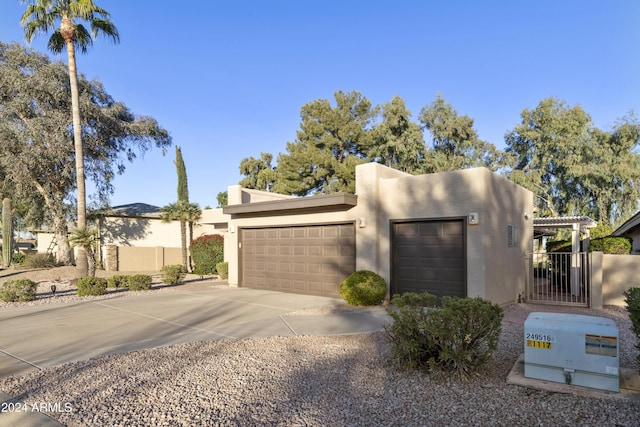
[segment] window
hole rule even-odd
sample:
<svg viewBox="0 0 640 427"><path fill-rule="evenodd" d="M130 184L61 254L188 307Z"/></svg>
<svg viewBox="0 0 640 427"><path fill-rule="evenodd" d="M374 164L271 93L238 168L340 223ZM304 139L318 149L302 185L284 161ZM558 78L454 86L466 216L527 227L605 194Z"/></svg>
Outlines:
<svg viewBox="0 0 640 427"><path fill-rule="evenodd" d="M513 225L508 225L508 247L512 248L520 246L519 245L519 238L518 227Z"/></svg>

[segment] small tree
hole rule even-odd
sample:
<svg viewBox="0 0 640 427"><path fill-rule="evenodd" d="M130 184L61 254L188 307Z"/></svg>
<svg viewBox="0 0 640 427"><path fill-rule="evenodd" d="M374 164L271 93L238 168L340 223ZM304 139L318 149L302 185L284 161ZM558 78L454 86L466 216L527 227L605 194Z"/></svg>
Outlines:
<svg viewBox="0 0 640 427"><path fill-rule="evenodd" d="M95 243L98 239L98 234L97 230L85 227L74 230L68 240L72 248L78 247L84 250L87 256L88 269L87 273L89 277L95 277L96 268Z"/></svg>

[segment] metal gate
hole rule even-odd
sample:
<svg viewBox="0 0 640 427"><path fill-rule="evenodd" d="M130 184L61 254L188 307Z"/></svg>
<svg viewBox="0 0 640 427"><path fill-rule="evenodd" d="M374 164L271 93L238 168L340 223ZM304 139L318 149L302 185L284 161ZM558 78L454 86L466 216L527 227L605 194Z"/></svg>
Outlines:
<svg viewBox="0 0 640 427"><path fill-rule="evenodd" d="M584 252L577 253L532 253L533 280L529 280L529 285L527 291L527 302L544 304L567 305L589 307L591 295L591 254Z"/></svg>

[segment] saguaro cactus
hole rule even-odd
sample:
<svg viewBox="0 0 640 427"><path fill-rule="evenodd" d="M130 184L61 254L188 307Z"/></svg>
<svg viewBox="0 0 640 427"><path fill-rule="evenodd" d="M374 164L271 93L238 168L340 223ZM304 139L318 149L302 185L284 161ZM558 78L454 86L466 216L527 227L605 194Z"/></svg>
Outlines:
<svg viewBox="0 0 640 427"><path fill-rule="evenodd" d="M2 244L3 266L8 267L11 263L13 244L13 230L12 207L11 199L6 198L3 200L2 211L2 227L3 231L2 236Z"/></svg>

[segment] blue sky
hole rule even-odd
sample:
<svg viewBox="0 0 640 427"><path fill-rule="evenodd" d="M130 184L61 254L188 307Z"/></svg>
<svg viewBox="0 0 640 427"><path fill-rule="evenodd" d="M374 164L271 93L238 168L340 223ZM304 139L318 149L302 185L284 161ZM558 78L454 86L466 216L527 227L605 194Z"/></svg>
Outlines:
<svg viewBox="0 0 640 427"><path fill-rule="evenodd" d="M374 104L384 104L397 94L405 100L414 117L440 93L459 113L473 118L480 137L503 149L504 134L518 125L523 108L532 108L549 95L586 109L597 127L607 129L632 110L640 114L640 4L637 0L611 1L572 0L500 1L463 1L237 0L233 1L195 0L181 3L170 1L95 0L98 5L109 11L122 36L119 46L99 39L88 54L78 56L78 69L90 79L97 78L116 100L124 102L135 114L152 116L171 133L175 145L180 145L186 163L191 201L215 207L217 194L241 179L238 168L241 159L265 152L285 152L286 142L294 140L300 124L300 107L322 97L333 101L333 92L358 90ZM116 181L112 205L142 202L162 206L177 200L173 147L163 156L155 149L134 161ZM0 7L0 42L24 41L19 19L25 8L18 0L2 0ZM47 37L39 36L30 46L45 53ZM66 62L66 54L56 57L51 57Z"/></svg>

